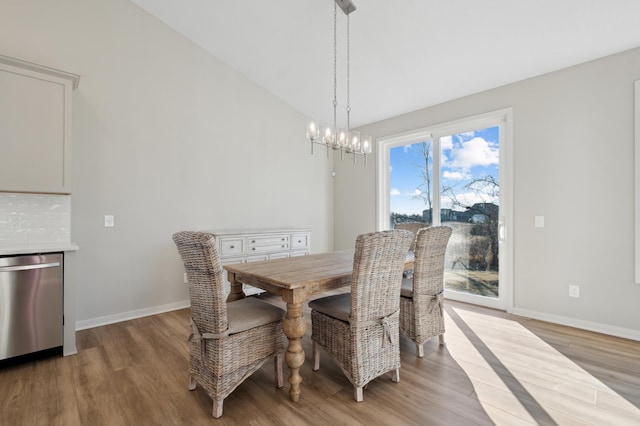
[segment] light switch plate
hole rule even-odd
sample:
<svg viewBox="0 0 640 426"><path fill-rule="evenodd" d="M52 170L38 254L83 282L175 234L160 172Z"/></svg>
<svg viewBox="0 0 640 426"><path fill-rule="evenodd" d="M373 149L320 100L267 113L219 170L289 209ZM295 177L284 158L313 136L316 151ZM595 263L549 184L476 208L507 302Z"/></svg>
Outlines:
<svg viewBox="0 0 640 426"><path fill-rule="evenodd" d="M534 221L535 227L538 228L544 228L545 225L544 220L544 216L535 216Z"/></svg>
<svg viewBox="0 0 640 426"><path fill-rule="evenodd" d="M114 227L114 216L112 215L105 215L104 218L104 226L107 227Z"/></svg>
<svg viewBox="0 0 640 426"><path fill-rule="evenodd" d="M578 285L569 285L569 296L574 298L578 298L580 297L580 293L579 291L580 289Z"/></svg>

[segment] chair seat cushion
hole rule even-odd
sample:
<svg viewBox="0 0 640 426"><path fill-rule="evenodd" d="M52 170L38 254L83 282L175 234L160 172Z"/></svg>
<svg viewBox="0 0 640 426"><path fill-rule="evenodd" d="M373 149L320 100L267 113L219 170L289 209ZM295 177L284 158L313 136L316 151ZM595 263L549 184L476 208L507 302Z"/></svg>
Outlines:
<svg viewBox="0 0 640 426"><path fill-rule="evenodd" d="M285 312L283 309L252 297L250 297L227 303L228 333L232 334L244 331L274 322L280 321L284 318Z"/></svg>
<svg viewBox="0 0 640 426"><path fill-rule="evenodd" d="M403 297L412 298L413 296L413 278L403 278L402 282L401 291L401 296Z"/></svg>
<svg viewBox="0 0 640 426"><path fill-rule="evenodd" d="M343 294L335 295L316 299L308 303L310 308L325 315L347 322L349 321L351 302L351 293L345 293Z"/></svg>

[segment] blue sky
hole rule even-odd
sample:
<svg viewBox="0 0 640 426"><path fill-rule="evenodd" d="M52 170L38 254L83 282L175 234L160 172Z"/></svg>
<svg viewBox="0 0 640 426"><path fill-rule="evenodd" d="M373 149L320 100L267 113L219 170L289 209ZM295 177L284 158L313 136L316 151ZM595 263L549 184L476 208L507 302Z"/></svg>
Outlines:
<svg viewBox="0 0 640 426"><path fill-rule="evenodd" d="M465 189L464 185L474 179L486 176L492 176L498 183L499 175L499 127L492 127L485 129L451 135L440 138L441 148L441 185L453 187L457 199L464 204L471 205L476 202L491 202L498 204L498 198L482 189L472 191ZM421 169L424 165L420 143L392 148L390 152L390 211L395 213L414 214L421 214L427 207L424 201L415 197L422 192L419 188L423 181ZM449 197L442 197L442 208L451 208L451 203Z"/></svg>

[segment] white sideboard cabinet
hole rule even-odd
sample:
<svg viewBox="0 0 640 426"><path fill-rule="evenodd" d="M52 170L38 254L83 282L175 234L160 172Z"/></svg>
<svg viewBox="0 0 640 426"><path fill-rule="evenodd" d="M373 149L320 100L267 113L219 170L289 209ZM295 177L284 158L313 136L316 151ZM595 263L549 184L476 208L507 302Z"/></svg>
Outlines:
<svg viewBox="0 0 640 426"><path fill-rule="evenodd" d="M0 144L2 151L0 158L0 192L52 193L71 194L71 180L72 90L78 86L80 76L0 55Z"/></svg>
<svg viewBox="0 0 640 426"><path fill-rule="evenodd" d="M311 230L306 228L268 228L264 229L248 229L214 230L204 231L215 236L217 245L217 249L220 256L222 265L258 261L296 256L308 255L310 251L310 238ZM244 290L247 295L263 292L261 290L244 284ZM225 286L225 293L229 294L230 288L227 280Z"/></svg>

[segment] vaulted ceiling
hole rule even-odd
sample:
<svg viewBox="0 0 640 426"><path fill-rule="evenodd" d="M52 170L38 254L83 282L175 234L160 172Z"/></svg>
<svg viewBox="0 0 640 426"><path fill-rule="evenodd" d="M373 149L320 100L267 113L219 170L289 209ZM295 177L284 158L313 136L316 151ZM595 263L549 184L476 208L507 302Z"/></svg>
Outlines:
<svg viewBox="0 0 640 426"><path fill-rule="evenodd" d="M353 0L358 9L350 15L350 96L352 127L369 123L640 46L640 0ZM332 119L333 82L333 0L226 0L130 0L194 42L308 116L328 122ZM346 105L345 44L346 17L338 7L338 108L343 111Z"/></svg>

